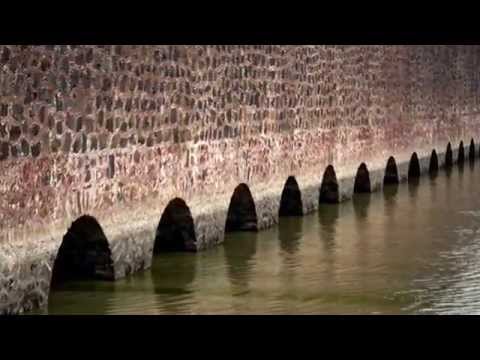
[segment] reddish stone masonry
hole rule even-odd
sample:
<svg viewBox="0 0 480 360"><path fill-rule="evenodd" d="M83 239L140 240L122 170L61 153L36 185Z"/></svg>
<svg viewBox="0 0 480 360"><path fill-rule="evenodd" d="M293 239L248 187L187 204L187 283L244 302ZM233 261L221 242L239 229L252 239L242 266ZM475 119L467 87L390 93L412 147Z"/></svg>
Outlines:
<svg viewBox="0 0 480 360"><path fill-rule="evenodd" d="M254 199L259 230L277 222L282 190L288 177L295 176L301 191L304 213L318 208L320 183L326 167L332 163L338 176L342 200L350 197L353 190L353 178L360 163L365 162L370 172L373 189L379 189L388 158L394 155L401 175L405 178L411 153L417 152L423 170L428 167L429 154L435 147L441 163L448 141L455 150L462 139L465 144L478 137L480 46L223 46L99 46L29 46L1 45L0 53L0 311L16 312L46 304L52 265L63 236L72 222L84 214L93 215L102 227L111 248L115 279L150 266L157 227L165 207L174 198L184 199L193 217L197 251L222 242L230 199L237 185L247 183Z"/></svg>

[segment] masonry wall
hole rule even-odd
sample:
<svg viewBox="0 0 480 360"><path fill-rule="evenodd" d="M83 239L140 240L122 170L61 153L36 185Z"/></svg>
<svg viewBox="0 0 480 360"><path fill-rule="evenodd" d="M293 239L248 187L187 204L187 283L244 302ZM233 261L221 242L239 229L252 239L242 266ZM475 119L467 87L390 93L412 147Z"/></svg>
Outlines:
<svg viewBox="0 0 480 360"><path fill-rule="evenodd" d="M55 254L70 223L84 213L94 216L103 228L110 244L117 279L150 265L156 228L167 203L175 197L184 198L193 215L198 249L205 249L222 241L229 200L236 185L247 183L255 200L260 229L278 222L278 207L283 186L288 176L295 175L302 192L304 211L314 211L318 206L318 192L323 172L328 164L333 164L341 184L342 199L351 196L354 176L360 162L366 162L378 189L388 156L395 156L401 172L414 150L424 160L434 147L441 155L450 140L454 149L462 139L467 145L471 138L479 139L479 82L480 46L105 46L22 46L2 45L0 52L0 310L19 311L46 303L50 273Z"/></svg>

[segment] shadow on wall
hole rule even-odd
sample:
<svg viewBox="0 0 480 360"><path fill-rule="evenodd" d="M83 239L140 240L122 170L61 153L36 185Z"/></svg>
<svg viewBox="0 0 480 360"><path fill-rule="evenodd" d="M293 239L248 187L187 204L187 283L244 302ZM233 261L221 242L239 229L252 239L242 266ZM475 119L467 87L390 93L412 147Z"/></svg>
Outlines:
<svg viewBox="0 0 480 360"><path fill-rule="evenodd" d="M279 217L290 216L303 216L303 208L301 194L298 184L294 176L290 176L287 180L284 187L281 197L280 207L279 212Z"/></svg>
<svg viewBox="0 0 480 360"><path fill-rule="evenodd" d="M226 232L241 231L258 231L257 215L254 201L248 186L243 183L236 187L230 201L227 217L225 230Z"/></svg>
<svg viewBox="0 0 480 360"><path fill-rule="evenodd" d="M179 198L174 198L167 206L162 216L157 229L154 247L154 254L157 254L161 252L171 252L196 251L196 239L193 219L190 210L186 204L185 201Z"/></svg>
<svg viewBox="0 0 480 360"><path fill-rule="evenodd" d="M63 239L55 260L52 273L51 285L53 289L64 283L71 280L100 279L103 280L114 280L114 271L110 248L107 240L102 228L94 217L88 215L84 215L73 222Z"/></svg>

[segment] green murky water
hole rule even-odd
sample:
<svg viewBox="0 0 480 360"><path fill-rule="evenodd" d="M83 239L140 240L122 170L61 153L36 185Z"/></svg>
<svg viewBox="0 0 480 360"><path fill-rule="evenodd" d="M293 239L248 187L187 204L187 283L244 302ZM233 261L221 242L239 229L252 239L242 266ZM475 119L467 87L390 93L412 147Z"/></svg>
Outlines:
<svg viewBox="0 0 480 360"><path fill-rule="evenodd" d="M71 283L51 293L48 314L409 314L480 314L480 173L480 165L473 169L466 163L462 172L456 166L449 175L442 170L434 181L427 176L422 177L418 186L406 184L370 195L357 196L356 200L337 205L322 206L318 212L302 218L282 218L279 226L257 234L247 233L229 234L223 246L197 254L166 254L156 257L152 269L117 282L85 282Z"/></svg>

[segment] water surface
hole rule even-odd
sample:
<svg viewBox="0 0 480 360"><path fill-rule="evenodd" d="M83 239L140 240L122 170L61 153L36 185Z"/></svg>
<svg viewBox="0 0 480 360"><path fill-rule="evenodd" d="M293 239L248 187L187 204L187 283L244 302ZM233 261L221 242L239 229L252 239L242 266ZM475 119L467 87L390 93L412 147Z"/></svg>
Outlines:
<svg viewBox="0 0 480 360"><path fill-rule="evenodd" d="M337 205L324 205L314 214L297 218L282 218L278 226L259 233L242 233L228 234L224 244L211 250L196 254L164 254L156 256L151 269L114 283L104 282L72 282L51 293L48 314L480 314L480 195L480 165L473 169L466 163L462 171L456 167L449 173L441 170L435 180L427 176L422 177L419 184L401 184L370 195L358 195L354 200Z"/></svg>

